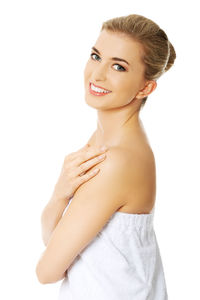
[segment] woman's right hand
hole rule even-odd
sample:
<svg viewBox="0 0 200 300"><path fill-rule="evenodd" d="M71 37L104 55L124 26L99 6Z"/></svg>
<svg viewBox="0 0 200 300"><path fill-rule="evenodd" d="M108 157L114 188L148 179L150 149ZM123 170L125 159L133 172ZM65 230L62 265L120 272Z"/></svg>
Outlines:
<svg viewBox="0 0 200 300"><path fill-rule="evenodd" d="M65 157L64 161L59 178L55 186L54 191L56 198L60 199L69 200L74 194L78 187L98 174L100 168L96 168L91 171L88 170L105 159L106 155L105 152L109 149L102 150L99 148L86 144L85 146L76 152L72 152ZM101 155L105 155L102 158Z"/></svg>

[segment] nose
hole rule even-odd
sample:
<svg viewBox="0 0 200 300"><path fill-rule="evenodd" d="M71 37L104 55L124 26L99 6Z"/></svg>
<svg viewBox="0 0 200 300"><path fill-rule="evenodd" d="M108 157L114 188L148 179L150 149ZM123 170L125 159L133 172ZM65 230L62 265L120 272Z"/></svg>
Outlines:
<svg viewBox="0 0 200 300"><path fill-rule="evenodd" d="M100 64L99 62L98 66L95 66L93 71L92 74L92 79L95 81L105 81L106 79L107 74L106 76L107 70L106 65Z"/></svg>

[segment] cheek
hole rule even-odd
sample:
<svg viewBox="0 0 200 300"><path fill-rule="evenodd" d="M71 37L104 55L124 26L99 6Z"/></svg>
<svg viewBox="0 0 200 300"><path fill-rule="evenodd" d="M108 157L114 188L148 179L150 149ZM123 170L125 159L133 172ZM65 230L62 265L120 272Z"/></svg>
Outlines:
<svg viewBox="0 0 200 300"><path fill-rule="evenodd" d="M131 93L137 93L140 89L142 85L142 79L140 75L141 74L135 74L133 75L129 78L128 79L124 84L125 87L126 85L127 91L129 91Z"/></svg>
<svg viewBox="0 0 200 300"><path fill-rule="evenodd" d="M116 86L118 95L121 95L121 101L126 101L128 103L135 97L139 89L139 83L137 79L134 79L131 75L131 78L126 78L126 80L123 80L119 85L118 83L118 87Z"/></svg>
<svg viewBox="0 0 200 300"><path fill-rule="evenodd" d="M121 84L116 85L117 88L119 92L127 95L132 94L135 89L135 84L134 80L131 79L130 81L130 78L127 78L123 80L119 83Z"/></svg>

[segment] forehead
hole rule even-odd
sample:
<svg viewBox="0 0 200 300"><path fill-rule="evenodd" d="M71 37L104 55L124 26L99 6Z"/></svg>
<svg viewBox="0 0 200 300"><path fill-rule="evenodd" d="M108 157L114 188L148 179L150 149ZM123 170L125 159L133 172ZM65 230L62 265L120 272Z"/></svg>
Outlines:
<svg viewBox="0 0 200 300"><path fill-rule="evenodd" d="M108 57L118 57L126 59L129 63L134 65L136 62L141 63L142 63L142 57L144 53L143 46L138 42L124 33L112 32L106 30L102 30L104 31L101 31L95 43L95 47L100 51L101 55L104 55Z"/></svg>

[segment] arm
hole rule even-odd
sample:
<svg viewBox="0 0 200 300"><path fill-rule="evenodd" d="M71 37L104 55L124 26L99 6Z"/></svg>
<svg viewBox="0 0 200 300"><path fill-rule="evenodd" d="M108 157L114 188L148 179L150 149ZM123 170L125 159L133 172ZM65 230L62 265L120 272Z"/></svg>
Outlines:
<svg viewBox="0 0 200 300"><path fill-rule="evenodd" d="M51 198L45 207L42 213L41 218L42 236L43 242L46 247L53 231L57 225L62 216L63 213L66 207L69 202L69 199L59 199L57 195L54 192Z"/></svg>
<svg viewBox="0 0 200 300"><path fill-rule="evenodd" d="M107 150L102 150L98 148L94 147L88 147L87 143L83 148L66 156L63 164L60 176L56 185L52 196L49 202L45 207L42 214L41 218L42 232L42 236L45 246L47 246L47 244L53 231L57 225L62 216L65 209L74 193L80 185L94 177L98 173L92 173L89 169L105 159L98 156ZM84 170L85 175L78 176Z"/></svg>
<svg viewBox="0 0 200 300"><path fill-rule="evenodd" d="M59 222L52 234L45 251L43 253L36 267L36 273L38 278L41 283L51 283L56 282L61 279L79 253L94 239L116 210L117 211L121 206L125 205L124 192L124 188L126 188L127 174L127 169L124 165L124 160L119 149L112 149L107 154L107 160L101 163L101 170L99 174L88 181L77 190L68 209Z"/></svg>

